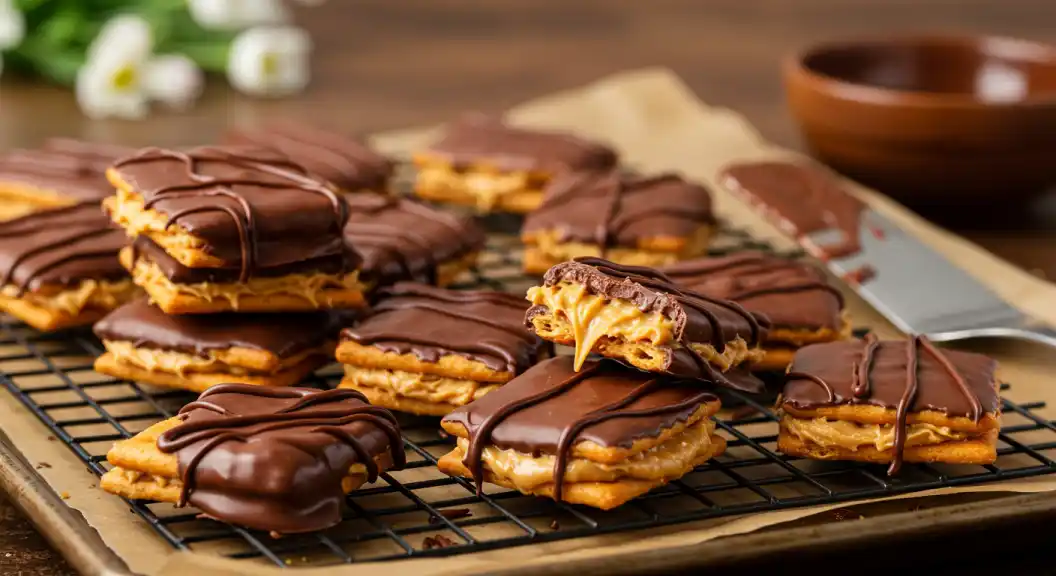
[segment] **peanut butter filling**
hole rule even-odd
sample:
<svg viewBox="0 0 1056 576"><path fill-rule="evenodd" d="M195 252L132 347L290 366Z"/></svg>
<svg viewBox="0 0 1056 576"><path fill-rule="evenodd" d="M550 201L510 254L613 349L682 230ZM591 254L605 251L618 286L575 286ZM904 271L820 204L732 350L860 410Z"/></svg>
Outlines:
<svg viewBox="0 0 1056 576"><path fill-rule="evenodd" d="M543 230L531 233L523 239L544 259L555 264L581 257L601 257L620 264L636 266L662 267L684 259L696 256L705 252L711 236L710 227L703 226L693 236L686 239L664 238L644 239L635 246L620 246L602 247L597 244L562 240L560 231L554 230Z"/></svg>
<svg viewBox="0 0 1056 576"><path fill-rule="evenodd" d="M622 479L659 480L680 477L699 463L712 449L711 435L715 426L711 420L705 419L686 428L683 432L656 446L632 456L623 462L615 464L605 464L578 457L569 458L564 478L566 483L585 482L615 482ZM554 482L553 470L555 457L551 455L536 456L512 450L489 446L484 449L482 458L486 469L492 473L509 481L517 490L530 492L537 487ZM458 449L463 456L470 445L468 439L459 438L457 442Z"/></svg>
<svg viewBox="0 0 1056 576"><path fill-rule="evenodd" d="M786 416L781 420L782 427L802 440L824 447L837 447L855 451L862 447L872 446L879 451L885 451L893 448L895 443L895 427L890 425L877 425L863 424L847 421L830 420L825 418L803 419ZM947 442L965 440L970 435L955 431L948 427L922 423L914 423L907 426L906 447L941 444Z"/></svg>
<svg viewBox="0 0 1056 576"><path fill-rule="evenodd" d="M208 350L201 356L183 353L177 351L141 348L136 347L132 342L103 340L104 346L116 361L148 371L175 374L182 376L192 373L219 373L237 375L268 375L280 372L297 365L318 352L314 350L309 350L278 361L269 369L256 369L237 363L236 354L229 350Z"/></svg>
<svg viewBox="0 0 1056 576"><path fill-rule="evenodd" d="M233 309L238 310L240 298L251 296L292 295L302 298L318 308L321 304L320 299L328 291L336 290L362 292L365 287L359 282L358 271L342 275L314 274L295 274L273 278L252 278L246 283L213 283L177 284L170 281L156 264L139 258L131 267L132 277L137 285L156 287L169 293L187 295L206 301L223 300L229 301ZM122 261L127 267L130 255L127 250L122 252Z"/></svg>
<svg viewBox="0 0 1056 576"><path fill-rule="evenodd" d="M176 260L185 266L192 267L218 267L223 265L225 261L209 255L202 251L204 244L202 240L188 233L178 225L168 226L169 222L167 217L152 209L144 209L144 202L141 196L125 188L123 182L113 182L118 185L116 195L105 199L103 205L109 213L112 220L124 229L129 236L133 238L141 234L147 236Z"/></svg>
<svg viewBox="0 0 1056 576"><path fill-rule="evenodd" d="M171 487L182 490L182 481L177 477L171 477L119 467L115 467L112 472L120 477L126 484L131 485L142 482L152 484L162 488ZM348 475L342 481L342 486L345 492L349 492L360 484L353 481L353 477L360 477L368 475L364 464L356 463L351 466Z"/></svg>
<svg viewBox="0 0 1056 576"><path fill-rule="evenodd" d="M538 179L528 172L522 171L503 172L472 169L462 172L456 172L446 165L427 164L420 165L417 176L419 185L424 188L442 188L460 190L473 196L476 200L476 208L482 212L489 212L496 207L503 196L530 190Z"/></svg>
<svg viewBox="0 0 1056 576"><path fill-rule="evenodd" d="M497 384L488 384L466 379L448 378L435 375L395 370L361 368L353 366L345 366L345 375L344 382L360 387L367 387L384 389L401 396L433 403L443 403L460 406L468 403L498 388Z"/></svg>
<svg viewBox="0 0 1056 576"><path fill-rule="evenodd" d="M585 285L562 282L554 286L540 286L529 288L527 298L535 305L544 305L556 316L564 317L571 325L575 341L574 370L579 370L599 339L606 336L618 338L632 342L648 342L656 347L672 342L674 323L658 312L646 313L624 301L605 298L588 292Z"/></svg>
<svg viewBox="0 0 1056 576"><path fill-rule="evenodd" d="M36 307L52 313L60 313L75 317L87 309L109 310L116 308L132 299L137 293L137 288L131 280L108 281L89 279L80 282L76 287L52 293L23 292L20 297L18 288L13 285L5 285L0 291L0 295L13 299L20 299Z"/></svg>

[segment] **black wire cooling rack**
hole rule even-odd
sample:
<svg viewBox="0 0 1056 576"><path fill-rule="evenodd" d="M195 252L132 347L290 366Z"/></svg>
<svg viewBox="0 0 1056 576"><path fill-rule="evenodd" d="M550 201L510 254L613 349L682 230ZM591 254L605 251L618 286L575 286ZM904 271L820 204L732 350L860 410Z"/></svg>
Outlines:
<svg viewBox="0 0 1056 576"><path fill-rule="evenodd" d="M317 534L278 538L202 518L193 510L175 508L170 504L128 501L132 511L175 548L293 567L451 555L795 507L842 502L930 489L999 481L1056 472L1056 425L1035 412L1045 404L1003 402L1004 418L997 464L985 466L906 465L898 478L887 478L882 467L848 463L823 463L784 456L776 452L777 419L767 400L729 392L717 421L717 431L728 439L728 452L682 478L608 513L532 497L491 485L477 498L472 482L440 474L435 463L454 443L441 432L436 419L408 418L402 421L409 464L405 470L382 474L378 482L350 494L346 519L337 527ZM104 456L114 441L130 437L155 422L171 416L194 395L109 378L92 371L91 364L102 348L89 332L43 335L9 319L0 321L0 381L98 476L110 468ZM536 281L520 272L520 244L514 236L492 235L478 267L466 276L458 287L481 287L520 291ZM745 234L726 230L715 245L715 252L769 248ZM339 369L334 365L315 376L310 385L324 387L339 379Z"/></svg>

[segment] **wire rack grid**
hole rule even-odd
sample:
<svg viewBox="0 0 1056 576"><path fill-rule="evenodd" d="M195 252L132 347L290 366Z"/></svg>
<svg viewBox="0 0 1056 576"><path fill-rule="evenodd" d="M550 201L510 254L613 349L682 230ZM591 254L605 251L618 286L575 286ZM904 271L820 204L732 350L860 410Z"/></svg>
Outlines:
<svg viewBox="0 0 1056 576"><path fill-rule="evenodd" d="M349 495L346 519L335 528L316 534L277 538L200 517L195 511L147 501L128 501L133 513L174 548L293 567L462 554L615 532L653 528L735 515L893 495L914 491L998 481L1056 472L1056 425L1038 412L1045 404L1003 401L1004 419L997 464L981 466L907 465L898 478L887 478L880 467L850 463L823 463L784 456L776 451L777 418L768 400L725 391L724 410L716 418L718 432L728 439L728 451L684 477L612 511L605 512L527 496L489 484L479 498L471 481L445 476L436 469L436 460L453 446L433 418L402 418L408 462L406 470L381 474L380 480ZM109 470L105 454L114 441L126 438L172 415L194 395L105 377L92 371L92 361L101 351L100 343L88 332L43 335L8 318L0 321L0 381L97 475ZM515 236L493 233L477 267L460 280L459 288L485 287L519 292L537 280L520 273L520 244ZM724 227L713 253L747 249L770 249L746 234ZM333 365L317 374L308 385L327 387L337 381L341 372Z"/></svg>

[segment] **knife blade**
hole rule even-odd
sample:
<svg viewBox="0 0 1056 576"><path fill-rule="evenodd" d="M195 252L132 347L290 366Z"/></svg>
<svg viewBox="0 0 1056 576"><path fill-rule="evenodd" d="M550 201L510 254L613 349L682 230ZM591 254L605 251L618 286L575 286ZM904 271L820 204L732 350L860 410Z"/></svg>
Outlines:
<svg viewBox="0 0 1056 576"><path fill-rule="evenodd" d="M893 222L871 208L864 208L858 229L860 250L848 256L823 259L830 271L847 281L848 285L903 332L925 334L987 326L1011 325L1025 321L1025 315L1002 299L979 281ZM815 255L824 256L824 247L839 244L843 239L843 230L828 229L805 235L800 239L805 248Z"/></svg>

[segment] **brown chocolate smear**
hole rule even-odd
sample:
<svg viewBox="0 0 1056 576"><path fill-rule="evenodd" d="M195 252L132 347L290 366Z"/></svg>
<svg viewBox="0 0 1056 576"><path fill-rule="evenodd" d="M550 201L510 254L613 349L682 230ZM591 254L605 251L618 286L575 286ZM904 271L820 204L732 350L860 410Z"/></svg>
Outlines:
<svg viewBox="0 0 1056 576"><path fill-rule="evenodd" d="M845 190L836 177L827 170L814 164L773 161L733 164L723 170L720 177L723 185L758 208L785 232L803 241L804 236L833 228L843 233L843 241L833 245L818 246L810 242L802 242L817 256L823 258L843 258L860 252L861 214L866 205Z"/></svg>
<svg viewBox="0 0 1056 576"><path fill-rule="evenodd" d="M388 182L394 171L394 164L387 158L372 150L362 142L346 135L305 124L283 121L269 124L257 129L238 129L228 132L225 139L228 143L254 145L273 148L286 155L295 162L344 190L352 192L367 190L382 192L386 190Z"/></svg>
<svg viewBox="0 0 1056 576"><path fill-rule="evenodd" d="M0 157L0 182L48 191L73 200L100 200L114 193L105 176L106 169L116 159L132 153L134 149L67 139L54 139L46 142L44 148L14 150Z"/></svg>
<svg viewBox="0 0 1056 576"><path fill-rule="evenodd" d="M183 488L178 506L193 505L213 518L250 528L287 534L321 530L339 523L345 495L341 484L354 463L365 465L369 482L375 481L383 466L391 464L391 469L401 469L405 462L401 436L395 418L385 409L369 405L360 393L345 389L323 391L305 388L271 388L239 384L224 384L212 387L178 413L182 423L160 435L156 446L164 453L176 453ZM374 459L389 460L379 466Z"/></svg>
<svg viewBox="0 0 1056 576"><path fill-rule="evenodd" d="M376 347L383 351L404 354L412 353L423 362L437 362L445 355L457 355L482 363L492 370L519 373L533 364L550 345L524 328L523 319L528 303L523 299L507 293L488 291L464 291L446 290L415 283L399 283L391 287L383 289L376 295L381 299L357 326L342 331L342 339Z"/></svg>
<svg viewBox="0 0 1056 576"><path fill-rule="evenodd" d="M167 315L143 298L120 307L95 324L94 333L103 340L131 342L137 348L173 351L203 356L212 350L224 350L237 347L266 351L280 358L288 358L305 351L316 349L335 339L337 332L332 315L324 312L254 314L250 313L230 313L191 315Z"/></svg>
<svg viewBox="0 0 1056 576"><path fill-rule="evenodd" d="M730 256L708 257L679 262L660 269L674 282L685 289L737 302L750 311L766 315L774 327L797 329L842 329L843 295L828 282L824 273L819 269L806 263L757 252L741 252Z"/></svg>
<svg viewBox="0 0 1056 576"><path fill-rule="evenodd" d="M350 215L343 234L347 243L363 257L361 268L364 280L383 285L401 281L414 281L435 285L440 264L482 250L486 240L483 230L470 218L458 216L406 199L367 193L348 195Z"/></svg>
<svg viewBox="0 0 1056 576"><path fill-rule="evenodd" d="M572 173L557 177L548 186L541 206L526 218L522 235L556 230L559 241L590 243L604 248L613 246L636 247L641 240L662 237L686 238L694 235L701 226L715 223L710 194L702 185L688 182L673 173L649 177L631 176L615 170Z"/></svg>
<svg viewBox="0 0 1056 576"><path fill-rule="evenodd" d="M279 266L346 252L341 235L348 216L345 200L331 185L279 153L268 149L230 146L226 147L203 147L182 151L148 148L116 162L112 170L135 192L142 196L145 207L166 216L169 226L177 224L205 243L204 251L240 268L240 280L244 282L262 268Z"/></svg>
<svg viewBox="0 0 1056 576"><path fill-rule="evenodd" d="M67 207L38 212L0 223L0 286L12 284L22 291L36 291L46 285L73 286L86 279L111 280L126 278L127 274L119 264L118 253L128 240L122 231L113 229L97 203L89 202Z"/></svg>
<svg viewBox="0 0 1056 576"><path fill-rule="evenodd" d="M762 382L747 375L732 376L721 372L709 364L706 359L689 347L689 343L709 343L719 352L724 351L726 343L740 337L751 347L757 346L764 338L771 322L766 317L746 310L737 303L681 288L663 273L651 268L622 265L598 258L585 257L553 266L544 276L543 285L552 286L565 282L584 285L590 293L610 298L627 300L645 313L657 312L674 322L674 338L680 346L672 348L665 371L670 374L690 378L699 378L751 392L762 391ZM549 311L545 305L530 307L524 322L530 327L533 316Z"/></svg>
<svg viewBox="0 0 1056 576"><path fill-rule="evenodd" d="M483 470L482 456L484 448L490 445L527 454L546 454L555 456L555 499L560 500L566 470L572 447L579 442L590 441L605 447L631 447L636 440L657 437L666 429L687 421L703 404L719 400L714 394L702 390L699 383L639 371L610 360L589 360L578 374L574 371L572 358L563 356L541 362L523 374L494 391L444 417L444 421L461 424L469 434L469 445L464 462L476 480L479 493L482 486Z"/></svg>
<svg viewBox="0 0 1056 576"><path fill-rule="evenodd" d="M939 411L950 416L967 417L977 421L986 413L997 414L1001 406L995 382L996 361L980 354L938 349L924 336L915 336L906 341L880 341L871 335L861 341L846 341L811 345L798 350L787 376L783 394L784 405L807 410L822 407L848 404L876 406L896 410L895 440L894 455L889 473L896 474L902 463L908 414L928 410Z"/></svg>
<svg viewBox="0 0 1056 576"><path fill-rule="evenodd" d="M147 236L141 235L131 242L134 259L143 259L158 266L163 275L172 282L181 284L212 283L231 283L240 281L242 269L239 265L211 268L192 268L185 266L170 255ZM355 270L359 255L350 250L343 250L337 252L280 265L256 268L253 278L266 278L281 277L294 274L316 274L341 275Z"/></svg>
<svg viewBox="0 0 1056 576"><path fill-rule="evenodd" d="M427 150L426 155L442 158L459 168L464 168L474 165L487 165L506 171L537 171L556 173L570 170L603 169L615 166L617 158L614 150L602 144L589 141L567 133L516 128L507 125L499 119L478 114L468 114L447 126L446 132L442 139Z"/></svg>

